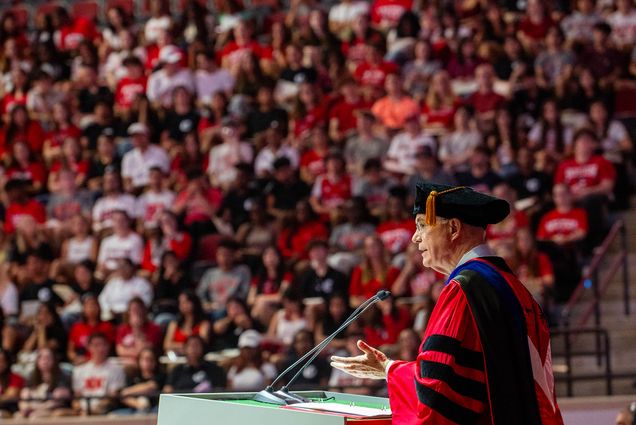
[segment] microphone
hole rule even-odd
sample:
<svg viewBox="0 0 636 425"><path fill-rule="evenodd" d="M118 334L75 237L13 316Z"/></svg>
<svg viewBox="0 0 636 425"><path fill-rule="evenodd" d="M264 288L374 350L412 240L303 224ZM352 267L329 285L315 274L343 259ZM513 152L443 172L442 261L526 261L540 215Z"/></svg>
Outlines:
<svg viewBox="0 0 636 425"><path fill-rule="evenodd" d="M302 373L335 337L374 304L387 298L392 294L386 290L380 290L372 297L368 299L357 308L353 312L333 333L328 336L316 346L297 360L280 374L275 379L272 383L263 390L254 395L253 400L272 404L284 405L310 401L303 397L290 393L288 389ZM310 358L306 362L296 373L287 384L282 387L280 391L273 392L274 385L284 376L307 359Z"/></svg>

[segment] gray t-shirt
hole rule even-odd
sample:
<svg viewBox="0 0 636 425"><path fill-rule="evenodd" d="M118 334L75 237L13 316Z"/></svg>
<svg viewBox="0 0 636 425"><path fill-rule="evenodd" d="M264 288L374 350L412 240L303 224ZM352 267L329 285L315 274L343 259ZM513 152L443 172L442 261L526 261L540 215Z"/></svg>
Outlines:
<svg viewBox="0 0 636 425"><path fill-rule="evenodd" d="M250 282L250 270L244 265L239 265L228 271L224 271L219 268L214 268L207 270L201 279L197 289L197 293L201 298L219 305L225 305L228 300L233 297L237 297L246 300Z"/></svg>

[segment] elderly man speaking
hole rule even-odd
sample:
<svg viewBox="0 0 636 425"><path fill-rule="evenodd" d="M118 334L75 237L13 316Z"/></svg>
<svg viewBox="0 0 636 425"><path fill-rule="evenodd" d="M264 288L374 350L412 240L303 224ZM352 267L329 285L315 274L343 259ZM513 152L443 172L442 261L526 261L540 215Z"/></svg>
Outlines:
<svg viewBox="0 0 636 425"><path fill-rule="evenodd" d="M416 229L412 239L422 253L423 264L449 277L430 318L417 360L413 362L388 359L386 355L362 341L357 342L362 355L350 358L332 357L332 366L357 377L387 379L394 424L405 425L425 424L562 425L563 421L556 401L551 363L549 331L540 307L502 259L493 255L485 244L485 227L502 221L509 213L508 202L462 187L453 187L421 183L417 185L414 210Z"/></svg>

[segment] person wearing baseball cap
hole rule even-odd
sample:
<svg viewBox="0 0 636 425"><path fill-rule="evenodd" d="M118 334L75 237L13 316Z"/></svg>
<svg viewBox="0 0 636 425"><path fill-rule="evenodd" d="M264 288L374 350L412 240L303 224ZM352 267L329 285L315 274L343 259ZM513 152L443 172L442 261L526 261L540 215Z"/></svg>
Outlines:
<svg viewBox="0 0 636 425"><path fill-rule="evenodd" d="M195 93L195 84L193 75L189 69L181 65L184 55L182 51L176 46L172 45L167 45L162 47L159 53L159 61L161 68L150 75L148 80L146 94L150 102L156 107L171 108L173 101L173 92L176 87L183 86L191 93Z"/></svg>

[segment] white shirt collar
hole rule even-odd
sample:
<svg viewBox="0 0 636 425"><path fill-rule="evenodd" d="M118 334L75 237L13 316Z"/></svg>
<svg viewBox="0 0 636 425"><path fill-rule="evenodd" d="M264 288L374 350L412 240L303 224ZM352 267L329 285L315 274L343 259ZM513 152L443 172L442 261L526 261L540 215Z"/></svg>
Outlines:
<svg viewBox="0 0 636 425"><path fill-rule="evenodd" d="M464 254L457 265L457 268L470 260L480 257L492 256L494 255L492 251L487 244L481 244L476 246Z"/></svg>

